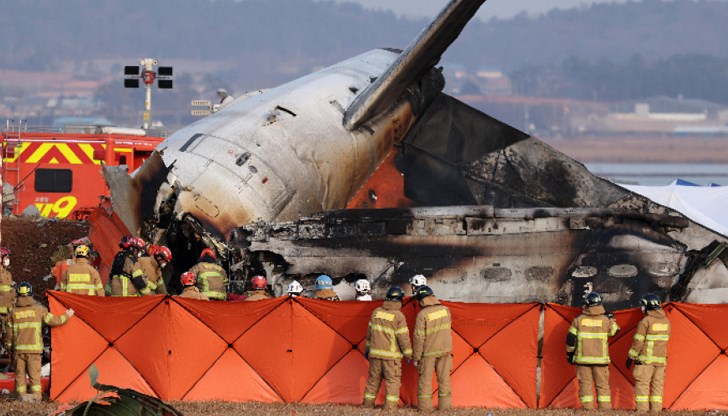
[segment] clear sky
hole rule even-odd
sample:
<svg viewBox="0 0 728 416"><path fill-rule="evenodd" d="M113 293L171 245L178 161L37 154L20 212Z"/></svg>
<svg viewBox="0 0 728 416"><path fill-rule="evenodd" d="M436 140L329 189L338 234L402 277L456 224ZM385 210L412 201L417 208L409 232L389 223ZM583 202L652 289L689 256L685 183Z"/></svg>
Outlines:
<svg viewBox="0 0 728 416"><path fill-rule="evenodd" d="M626 0L487 0L481 8L478 16L484 20L488 20L493 17L506 18L511 17L522 12L533 14L543 13L554 8L571 8L595 3L622 2ZM369 8L384 9L391 10L398 14L417 16L433 16L442 9L449 0L335 0L341 2L357 2Z"/></svg>

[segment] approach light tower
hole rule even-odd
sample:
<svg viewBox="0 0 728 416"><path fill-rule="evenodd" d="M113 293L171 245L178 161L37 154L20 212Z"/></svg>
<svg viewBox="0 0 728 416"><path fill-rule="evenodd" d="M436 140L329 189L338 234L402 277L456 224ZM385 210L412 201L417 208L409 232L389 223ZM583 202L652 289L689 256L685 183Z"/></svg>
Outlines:
<svg viewBox="0 0 728 416"><path fill-rule="evenodd" d="M154 67L158 65L158 60L150 58L144 58L139 61L139 66L124 66L124 88L139 88L139 79L143 80L146 89L145 110L143 118L143 128L147 130L150 126L151 116L151 88L156 77L158 89L173 89L173 67L158 66L158 72L154 72Z"/></svg>

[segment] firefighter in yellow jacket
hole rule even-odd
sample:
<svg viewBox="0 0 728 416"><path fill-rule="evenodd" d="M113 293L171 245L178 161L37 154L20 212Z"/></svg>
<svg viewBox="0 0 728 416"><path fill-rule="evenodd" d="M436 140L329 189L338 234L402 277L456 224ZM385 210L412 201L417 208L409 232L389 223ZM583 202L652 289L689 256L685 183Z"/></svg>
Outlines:
<svg viewBox="0 0 728 416"><path fill-rule="evenodd" d="M89 263L88 259L90 252L89 246L84 245L78 245L74 251L76 259L62 275L60 285L61 290L70 293L94 296L104 296L105 294L102 282L98 271Z"/></svg>
<svg viewBox="0 0 728 416"><path fill-rule="evenodd" d="M109 281L107 288L111 296L123 296L123 297L148 295L152 293L156 290L156 284L148 280L144 273L138 260L145 247L144 241L140 238L129 235L122 238L119 244L121 249L116 255L112 263Z"/></svg>
<svg viewBox="0 0 728 416"><path fill-rule="evenodd" d="M417 315L414 332L414 345L413 360L418 369L418 408L425 411L432 410L432 375L434 370L438 381L438 409L443 410L451 408L451 394L450 375L452 368L452 350L451 317L449 309L440 303L429 286L418 287L414 295L422 308Z"/></svg>
<svg viewBox="0 0 728 416"><path fill-rule="evenodd" d="M635 363L633 373L635 380L635 398L637 411L649 411L658 412L662 410L662 398L665 376L665 370L667 358L667 345L669 340L671 326L660 303L660 299L655 294L646 294L641 300L642 309L646 316L638 323L626 364L628 369Z"/></svg>
<svg viewBox="0 0 728 416"><path fill-rule="evenodd" d="M15 388L22 401L36 401L41 399L41 382L40 378L41 364L41 358L43 350L42 325L58 326L66 323L68 319L72 317L75 311L68 309L64 315L57 316L50 314L46 308L38 303L33 298L33 290L31 285L25 281L18 285L16 305L11 314L9 324L13 334L12 351L14 355L15 379ZM30 394L27 395L26 372L30 383Z"/></svg>
<svg viewBox="0 0 728 416"><path fill-rule="evenodd" d="M406 319L401 311L404 292L399 286L393 286L388 290L383 305L373 311L369 322L365 354L369 361L369 374L364 394L363 406L369 408L373 407L383 378L386 386L385 410L394 409L398 407L402 369L402 358L411 359L412 351Z"/></svg>
<svg viewBox="0 0 728 416"><path fill-rule="evenodd" d="M212 249L206 248L200 253L199 262L188 271L196 276L198 289L211 300L227 300L227 295L228 278L225 271L221 266L217 264L217 257Z"/></svg>
<svg viewBox="0 0 728 416"><path fill-rule="evenodd" d="M0 333L0 341L1 345L6 345L9 341L10 334L7 325L11 311L15 303L15 283L10 272L6 269L10 266L10 250L2 246L0 249Z"/></svg>
<svg viewBox="0 0 728 416"><path fill-rule="evenodd" d="M602 297L596 292L590 292L585 296L583 313L574 319L568 331L566 345L567 355L569 362L576 365L576 373L579 384L579 398L583 409L594 409L593 382L596 387L598 409L611 409L611 393L609 383L609 362L610 364L608 338L614 335L620 330L613 316L605 310L602 304Z"/></svg>

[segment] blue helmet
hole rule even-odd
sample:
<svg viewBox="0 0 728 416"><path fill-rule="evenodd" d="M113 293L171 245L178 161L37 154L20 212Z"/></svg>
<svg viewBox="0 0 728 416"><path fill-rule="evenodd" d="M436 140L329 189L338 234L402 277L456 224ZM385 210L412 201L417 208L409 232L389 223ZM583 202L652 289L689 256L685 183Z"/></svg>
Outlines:
<svg viewBox="0 0 728 416"><path fill-rule="evenodd" d="M327 275L323 274L317 277L315 284L315 290L332 289L333 289L333 283L331 277Z"/></svg>

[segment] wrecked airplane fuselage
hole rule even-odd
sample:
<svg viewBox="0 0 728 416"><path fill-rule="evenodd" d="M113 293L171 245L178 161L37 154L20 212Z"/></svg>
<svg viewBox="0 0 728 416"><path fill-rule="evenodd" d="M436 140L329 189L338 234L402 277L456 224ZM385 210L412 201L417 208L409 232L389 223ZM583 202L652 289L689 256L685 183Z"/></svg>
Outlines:
<svg viewBox="0 0 728 416"><path fill-rule="evenodd" d="M278 295L284 293L288 283L295 279L311 286L318 272L344 277L336 289L342 299L354 299L351 283L364 274L372 281L373 296L382 298L391 284L406 285L412 274L423 273L429 277L428 283L440 297L450 300L472 302L523 302L540 301L579 305L585 292L593 290L600 292L609 308L617 309L635 306L644 293L653 292L665 297L678 282L689 257L685 245L670 237L667 231L688 228L687 219L666 215L639 214L625 210L540 208L536 209L496 209L488 206L401 209L353 210L330 212L286 223L255 223L236 230L233 245L246 246L244 259L237 267L268 270L273 288Z"/></svg>
<svg viewBox="0 0 728 416"><path fill-rule="evenodd" d="M177 274L189 268L205 246L215 246L235 278L245 281L254 274L266 273L278 291L292 277L308 280L317 273L328 273L341 283L336 287L343 298L351 298L350 280L363 274L375 281L375 295L381 295L389 284L402 283L415 272L427 274L437 294L444 299L488 302L555 301L578 305L585 290L600 290L611 307L631 307L648 290L676 300L728 301L728 270L723 236L689 221L683 216L591 174L585 167L536 139L442 93L444 82L436 62L485 0L452 0L435 20L403 51L384 49L370 51L281 86L242 97L212 115L172 134L131 178L124 171L105 169L115 210L131 231L173 249ZM396 207L442 207L387 210ZM363 207L380 209L337 211Z"/></svg>

